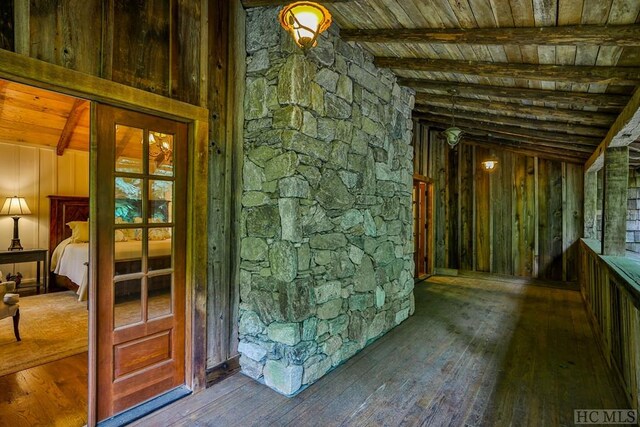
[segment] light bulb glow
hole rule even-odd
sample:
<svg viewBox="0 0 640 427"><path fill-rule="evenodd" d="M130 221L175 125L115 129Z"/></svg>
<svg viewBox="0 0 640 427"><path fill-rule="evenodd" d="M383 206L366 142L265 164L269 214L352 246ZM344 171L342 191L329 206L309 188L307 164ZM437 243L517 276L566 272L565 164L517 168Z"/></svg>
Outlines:
<svg viewBox="0 0 640 427"><path fill-rule="evenodd" d="M304 49L308 49L317 45L317 37L331 25L331 16L327 9L322 6L312 2L300 1L285 7L280 13L280 23L291 35L298 46Z"/></svg>
<svg viewBox="0 0 640 427"><path fill-rule="evenodd" d="M481 162L481 164L483 168L486 172L492 172L497 168L498 162L497 160L493 159L489 159Z"/></svg>

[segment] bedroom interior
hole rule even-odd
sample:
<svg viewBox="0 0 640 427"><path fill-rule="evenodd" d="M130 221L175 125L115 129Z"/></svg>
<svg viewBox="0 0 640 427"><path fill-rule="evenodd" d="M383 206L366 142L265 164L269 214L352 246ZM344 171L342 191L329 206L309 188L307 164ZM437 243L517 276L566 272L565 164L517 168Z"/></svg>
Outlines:
<svg viewBox="0 0 640 427"><path fill-rule="evenodd" d="M20 194L23 204L29 203L31 214L22 220L20 235L25 251L10 248L3 260L39 247L46 250L45 271L36 273L34 263L17 263L0 265L0 269L13 277L20 274L21 281L14 292L20 295L21 326L22 342L17 342L8 328L0 329L0 385L12 378L29 378L29 373L47 364L53 366L73 359L85 364L88 338L88 320L89 186L89 102L11 82L0 81L3 102L0 114L0 152L15 165L0 172L0 190L7 194ZM174 136L160 132L149 132L146 153L149 157L148 168L153 178L145 189L141 180L127 175L142 172L143 130L116 124L116 171L124 175L115 180L115 208L117 228L114 235L115 276L128 277L141 271L143 262L149 270L157 272L148 281L147 318L152 319L170 315L172 308L172 276L165 273L172 267L172 222L173 181L164 178L173 176ZM114 312L115 328L142 321L142 304L140 280L126 279L116 282ZM85 412L86 399L87 369L83 366L73 380L83 390L78 399L70 400L67 408L74 417ZM143 234L142 224L143 198L148 200L149 223L158 224ZM6 218L0 217L0 239L11 237L11 227ZM29 396L29 384L22 384L21 391ZM150 257L143 261L142 253L146 249Z"/></svg>
<svg viewBox="0 0 640 427"><path fill-rule="evenodd" d="M56 209L60 207L60 200L82 200L88 216L89 176L89 102L84 100L0 79L0 157L5 160L0 172L0 197L20 196L30 211L30 215L21 215L19 223L19 238L23 249L7 250L14 246L13 215L0 215L0 254L2 277L21 275L21 281L14 292L19 294L20 326L21 342L16 341L12 329L3 323L11 323L10 319L4 319L0 332L0 400L6 401L8 396L22 395L28 399L41 399L33 390L36 383L47 383L48 393L60 393L61 386L56 384L55 376L47 376L46 372L61 372L60 367L69 364L76 366L76 371L58 378L68 385L75 384L76 398L60 401L59 406L68 413L83 412L86 404L88 325L87 305L72 288L63 287L58 275L48 271L50 265L54 270L57 263L51 263L51 255L58 242L52 242L52 236L66 225L57 223ZM23 257L35 250L39 250L37 258ZM42 260L34 262L17 262L28 258Z"/></svg>

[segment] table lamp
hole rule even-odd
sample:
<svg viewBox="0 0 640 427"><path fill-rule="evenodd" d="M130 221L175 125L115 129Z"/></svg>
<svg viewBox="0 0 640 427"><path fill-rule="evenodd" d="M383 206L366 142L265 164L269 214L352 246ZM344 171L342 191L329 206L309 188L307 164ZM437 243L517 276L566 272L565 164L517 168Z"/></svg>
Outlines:
<svg viewBox="0 0 640 427"><path fill-rule="evenodd" d="M23 197L12 196L14 197L7 197L0 211L0 215L11 215L14 221L14 228L13 237L11 241L11 246L7 249L11 251L18 250L24 250L20 243L18 222L21 215L28 215L32 213Z"/></svg>

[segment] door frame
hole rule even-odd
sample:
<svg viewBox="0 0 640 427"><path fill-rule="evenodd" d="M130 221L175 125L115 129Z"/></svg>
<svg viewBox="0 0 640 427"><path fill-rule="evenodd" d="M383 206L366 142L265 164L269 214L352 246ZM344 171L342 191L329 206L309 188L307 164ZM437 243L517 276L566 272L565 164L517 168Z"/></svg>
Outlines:
<svg viewBox="0 0 640 427"><path fill-rule="evenodd" d="M206 320L208 237L208 203L197 204L197 199L208 192L201 189L208 189L208 148L209 110L94 76L82 73L12 52L0 49L0 78L89 100L91 104L90 156L96 161L96 101L101 103L188 123L187 204L186 305L185 330L185 379L187 387L196 392L206 388ZM89 307L89 364L88 387L88 426L96 425L97 405L96 373L97 369L96 302L95 298L97 271L94 264L90 266ZM97 210L94 198L90 198L90 239L95 245L96 239L95 221ZM97 164L90 164L90 194L95 194L97 183Z"/></svg>
<svg viewBox="0 0 640 427"><path fill-rule="evenodd" d="M417 182L425 184L425 194L421 194L419 200L424 200L424 225L426 228L426 233L424 230L421 234L424 238L424 253L423 255L426 259L425 266L425 270L423 274L418 276L418 268L416 265L416 275L415 280L422 280L433 275L434 269L434 233L433 229L434 225L433 219L434 199L434 180L428 177L418 174L413 174L413 186ZM422 208L419 204L418 209Z"/></svg>

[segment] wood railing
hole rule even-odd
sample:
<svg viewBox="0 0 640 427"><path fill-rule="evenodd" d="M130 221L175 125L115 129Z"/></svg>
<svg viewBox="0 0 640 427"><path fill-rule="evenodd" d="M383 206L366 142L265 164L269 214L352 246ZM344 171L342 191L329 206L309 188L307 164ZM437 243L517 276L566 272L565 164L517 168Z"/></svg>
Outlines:
<svg viewBox="0 0 640 427"><path fill-rule="evenodd" d="M603 256L599 254L600 245L599 241L583 239L580 243L580 256L579 281L584 301L598 339L608 364L617 374L619 380L632 407L638 409L640 404L639 397L640 372L640 287L637 274L640 270L640 259Z"/></svg>

